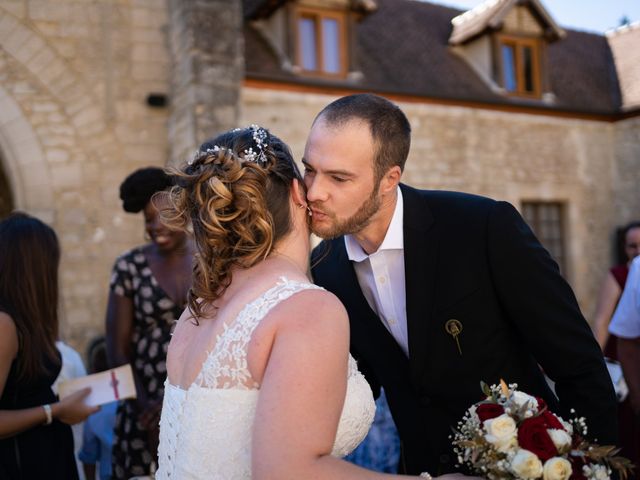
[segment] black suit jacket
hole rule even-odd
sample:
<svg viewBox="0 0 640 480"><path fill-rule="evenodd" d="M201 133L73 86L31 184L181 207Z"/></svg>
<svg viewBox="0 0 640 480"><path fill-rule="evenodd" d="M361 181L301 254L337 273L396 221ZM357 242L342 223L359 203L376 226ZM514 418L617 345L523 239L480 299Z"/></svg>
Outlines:
<svg viewBox="0 0 640 480"><path fill-rule="evenodd" d="M361 291L352 265L347 256L343 237L321 243L313 252L312 269L315 282L337 295L346 307L350 318L351 350L374 390L383 385L402 443L401 470L414 474L427 470L435 475L456 469L449 436L469 405L482 399L480 382L496 383L502 378L509 383L517 383L521 390L544 398L553 411L569 419L570 407L587 418L590 433L602 443L613 444L617 441L616 400L600 349L580 311L571 288L561 276L558 267L511 204L463 193L419 190L401 184L404 204L404 249L409 359L369 306ZM452 318L462 323L462 332L458 337L462 353L444 326ZM559 401L547 386L539 365L554 382Z"/></svg>

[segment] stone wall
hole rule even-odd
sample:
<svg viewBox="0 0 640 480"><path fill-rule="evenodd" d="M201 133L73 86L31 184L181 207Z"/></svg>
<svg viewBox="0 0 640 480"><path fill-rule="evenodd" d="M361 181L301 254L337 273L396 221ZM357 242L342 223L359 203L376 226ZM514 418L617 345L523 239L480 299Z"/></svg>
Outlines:
<svg viewBox="0 0 640 480"><path fill-rule="evenodd" d="M169 33L172 60L171 79L172 86L171 115L169 130L171 153L170 159L176 164L192 154L201 143L215 133L231 129L236 126L239 110L239 95L244 72L243 39L241 34L243 21L241 1L211 0L204 2L196 0L169 0L171 18Z"/></svg>
<svg viewBox="0 0 640 480"><path fill-rule="evenodd" d="M150 0L103 2L3 0L0 5L0 159L13 191L14 206L48 221L59 234L63 251L61 270L63 337L82 351L87 341L104 330L104 308L110 268L115 256L143 239L143 219L121 212L117 186L129 172L140 166L165 164L168 156L167 111L149 108L145 101L150 92L168 92L167 12L165 2Z"/></svg>
<svg viewBox="0 0 640 480"><path fill-rule="evenodd" d="M412 148L402 181L417 187L465 191L508 201L520 208L522 201L560 201L566 205L567 276L587 317L591 316L599 284L612 259L612 233L615 227L633 217L632 212L638 211L638 165L640 161L640 120L630 120L615 124L611 123L417 103L400 103L413 127ZM256 122L268 127L290 144L296 159L301 158L307 133L315 114L335 97L328 95L296 93L247 87L243 89L241 123L246 124Z"/></svg>
<svg viewBox="0 0 640 480"><path fill-rule="evenodd" d="M640 118L636 117L616 123L614 138L614 161L612 166L613 170L615 189L615 200L613 217L617 224L624 224L633 221L640 221Z"/></svg>

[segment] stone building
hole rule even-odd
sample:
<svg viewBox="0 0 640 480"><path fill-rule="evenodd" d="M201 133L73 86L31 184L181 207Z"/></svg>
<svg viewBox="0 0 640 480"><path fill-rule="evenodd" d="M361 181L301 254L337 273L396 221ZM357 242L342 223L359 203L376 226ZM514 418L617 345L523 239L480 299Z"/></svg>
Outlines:
<svg viewBox="0 0 640 480"><path fill-rule="evenodd" d="M38 216L53 225L62 240L63 334L77 348L102 331L110 267L117 254L143 241L143 219L122 212L117 194L120 181L135 168L184 161L203 140L220 130L256 122L267 127L289 142L297 159L301 156L307 131L315 114L332 99L351 92L372 91L389 97L405 110L413 127L413 144L403 181L418 187L467 191L510 201L520 209L553 254L575 290L585 314L589 317L600 279L612 259L614 228L640 216L640 139L640 27L630 26L605 36L562 29L537 0L489 0L469 12L409 0L0 0L0 215L15 207Z"/></svg>

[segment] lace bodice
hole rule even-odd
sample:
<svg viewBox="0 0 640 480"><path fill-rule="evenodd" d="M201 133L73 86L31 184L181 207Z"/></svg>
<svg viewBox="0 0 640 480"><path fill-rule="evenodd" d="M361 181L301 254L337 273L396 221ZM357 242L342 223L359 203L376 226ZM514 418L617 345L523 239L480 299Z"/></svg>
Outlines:
<svg viewBox="0 0 640 480"><path fill-rule="evenodd" d="M223 332L217 337L214 348L208 355L194 383L186 390L165 381L165 392L160 424L159 468L155 479L190 479L247 480L251 478L251 434L259 393L259 384L252 378L247 366L247 346L256 327L274 306L300 291L321 288L312 284L296 282L283 278L278 283L244 308L233 321L224 326ZM370 387L358 369L354 359L349 356L347 391L332 455L343 456L351 452L365 437L373 420L375 407Z"/></svg>

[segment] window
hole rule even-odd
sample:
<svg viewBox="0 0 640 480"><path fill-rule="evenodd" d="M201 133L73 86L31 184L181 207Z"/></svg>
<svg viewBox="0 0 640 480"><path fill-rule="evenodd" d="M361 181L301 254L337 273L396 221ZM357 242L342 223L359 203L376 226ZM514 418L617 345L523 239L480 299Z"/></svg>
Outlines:
<svg viewBox="0 0 640 480"><path fill-rule="evenodd" d="M530 226L541 243L549 252L560 267L561 272L566 272L566 265L563 212L564 212L562 203L558 202L522 202L522 211L524 219Z"/></svg>
<svg viewBox="0 0 640 480"><path fill-rule="evenodd" d="M499 42L499 52L502 78L501 79L502 85L507 92L515 95L540 97L540 82L539 47L538 40L531 38L525 38L506 36L501 36Z"/></svg>
<svg viewBox="0 0 640 480"><path fill-rule="evenodd" d="M344 76L347 70L346 47L346 33L344 13L310 8L299 8L296 13L296 53L297 63L303 72L328 76Z"/></svg>

